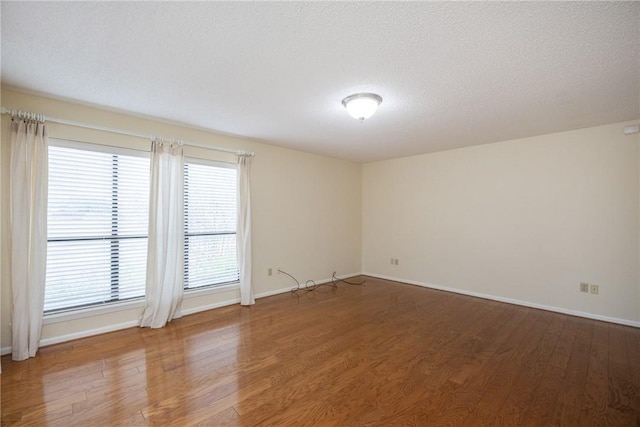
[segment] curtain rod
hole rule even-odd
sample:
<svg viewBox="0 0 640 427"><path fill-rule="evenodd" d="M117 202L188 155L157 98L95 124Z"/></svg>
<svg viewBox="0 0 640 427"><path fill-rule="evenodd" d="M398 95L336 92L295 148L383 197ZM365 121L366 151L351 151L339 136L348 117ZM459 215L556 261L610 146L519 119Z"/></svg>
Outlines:
<svg viewBox="0 0 640 427"><path fill-rule="evenodd" d="M117 134L152 140L155 138L163 140L170 140L152 135L142 134L106 127L88 124L80 122L44 116L45 115L7 108L3 106L1 109L1 114L8 114L23 119L41 122L47 121L76 127L107 132ZM184 145L231 153L241 156L254 156L254 153L242 150L237 150L184 141Z"/></svg>

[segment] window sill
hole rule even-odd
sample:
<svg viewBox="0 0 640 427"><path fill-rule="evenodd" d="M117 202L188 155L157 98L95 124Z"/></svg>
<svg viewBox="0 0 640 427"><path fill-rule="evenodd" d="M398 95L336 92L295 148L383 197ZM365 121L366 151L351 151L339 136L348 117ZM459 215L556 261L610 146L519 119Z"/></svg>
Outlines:
<svg viewBox="0 0 640 427"><path fill-rule="evenodd" d="M48 314L43 315L43 325L52 324L79 319L96 316L109 313L144 307L145 302L143 298L133 300L107 304L99 306Z"/></svg>
<svg viewBox="0 0 640 427"><path fill-rule="evenodd" d="M141 298L133 300L107 304L99 306L48 314L43 315L43 325L53 324L63 322L90 317L121 311L139 308L143 308L145 304L144 298ZM235 282L223 285L189 290L185 290L183 299L190 299L212 294L235 290L239 290L239 282Z"/></svg>
<svg viewBox="0 0 640 427"><path fill-rule="evenodd" d="M183 299L189 299L201 296L235 290L239 290L239 282L234 282L223 285L200 288L185 290L184 294Z"/></svg>

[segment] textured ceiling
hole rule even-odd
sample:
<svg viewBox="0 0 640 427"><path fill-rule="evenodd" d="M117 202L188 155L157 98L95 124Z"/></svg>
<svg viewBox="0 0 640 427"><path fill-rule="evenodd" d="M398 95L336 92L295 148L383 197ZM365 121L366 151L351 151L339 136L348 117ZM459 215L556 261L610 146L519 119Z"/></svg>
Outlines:
<svg viewBox="0 0 640 427"><path fill-rule="evenodd" d="M369 161L411 155L640 118L640 3L628 2L346 2L135 2L1 2L2 81L9 86L261 140L268 143L359 161ZM350 117L340 103L345 96L362 91L379 93L385 100L376 114L362 124Z"/></svg>

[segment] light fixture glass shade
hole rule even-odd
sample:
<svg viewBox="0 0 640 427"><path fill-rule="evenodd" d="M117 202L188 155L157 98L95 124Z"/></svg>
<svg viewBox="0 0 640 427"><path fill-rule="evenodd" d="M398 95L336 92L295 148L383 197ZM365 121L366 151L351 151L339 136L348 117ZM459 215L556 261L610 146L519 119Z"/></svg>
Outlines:
<svg viewBox="0 0 640 427"><path fill-rule="evenodd" d="M351 95L343 99L342 103L345 107L351 116L362 121L372 116L376 111L383 99L378 95L370 93L360 93L358 94Z"/></svg>

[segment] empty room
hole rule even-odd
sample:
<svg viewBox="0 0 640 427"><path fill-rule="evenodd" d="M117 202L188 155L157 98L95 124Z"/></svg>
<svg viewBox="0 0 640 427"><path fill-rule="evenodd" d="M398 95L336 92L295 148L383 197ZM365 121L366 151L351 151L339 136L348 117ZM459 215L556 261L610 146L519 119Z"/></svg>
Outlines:
<svg viewBox="0 0 640 427"><path fill-rule="evenodd" d="M640 2L0 2L1 59L0 250L1 426L500 426L640 426Z"/></svg>

